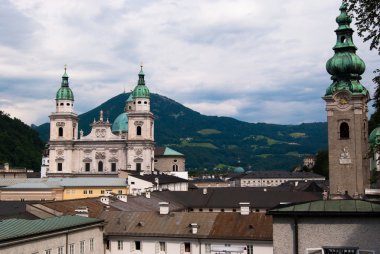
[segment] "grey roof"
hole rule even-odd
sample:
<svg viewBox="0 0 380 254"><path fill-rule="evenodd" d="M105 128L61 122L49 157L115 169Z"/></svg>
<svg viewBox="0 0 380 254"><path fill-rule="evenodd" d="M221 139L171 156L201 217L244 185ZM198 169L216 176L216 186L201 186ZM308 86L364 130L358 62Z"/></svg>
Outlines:
<svg viewBox="0 0 380 254"><path fill-rule="evenodd" d="M33 202L23 201L1 201L0 204L0 220L8 219L12 218L27 219L36 219L39 218L31 214L26 211L26 205L31 203Z"/></svg>
<svg viewBox="0 0 380 254"><path fill-rule="evenodd" d="M113 186L117 187L122 186L127 186L127 183L125 178L121 178L101 177L82 177L78 178L60 178L59 184L64 187L74 187L79 186L90 187L94 186L99 187L109 187Z"/></svg>
<svg viewBox="0 0 380 254"><path fill-rule="evenodd" d="M17 238L28 238L34 235L36 235L64 230L77 227L88 225L101 223L103 220L92 218L88 218L77 216L64 216L60 217L54 217L46 219L31 220L19 219L12 219L0 221L0 228L3 230L0 230L0 244L5 242Z"/></svg>
<svg viewBox="0 0 380 254"><path fill-rule="evenodd" d="M242 215L238 213L202 213L172 212L167 215L161 215L157 212L104 212L101 217L107 222L105 229L105 234L109 236L117 235L138 236L167 237L205 238L214 239L228 239L272 241L273 237L272 228L272 220L271 216L267 216L263 213L251 213L248 215ZM198 225L198 233L192 234L190 224L195 223Z"/></svg>
<svg viewBox="0 0 380 254"><path fill-rule="evenodd" d="M142 180L144 180L154 184L155 182L156 184L156 178L158 178L159 182L159 184L180 183L178 182L187 182L189 181L182 178L171 175L161 174L147 174L143 175L136 174L132 175L130 176L132 176Z"/></svg>
<svg viewBox="0 0 380 254"><path fill-rule="evenodd" d="M185 192L177 191L171 191L153 192L151 195L168 202L176 202L188 208L240 208L239 202L250 202L251 206L257 208L268 209L285 202L302 202L322 199L322 194L313 192L299 192L283 191L277 188L262 188L240 187L221 187L219 188L207 188L207 193L203 195L203 189L193 190Z"/></svg>
<svg viewBox="0 0 380 254"><path fill-rule="evenodd" d="M319 200L319 201L291 204L276 207L269 211L270 214L277 215L292 215L296 214L309 215L349 215L371 215L380 216L380 205L379 203L362 200Z"/></svg>
<svg viewBox="0 0 380 254"><path fill-rule="evenodd" d="M38 183L32 182L22 182L24 183L19 183L9 186L2 188L5 189L49 189L58 188L62 189L64 187L60 186L57 182L42 182Z"/></svg>

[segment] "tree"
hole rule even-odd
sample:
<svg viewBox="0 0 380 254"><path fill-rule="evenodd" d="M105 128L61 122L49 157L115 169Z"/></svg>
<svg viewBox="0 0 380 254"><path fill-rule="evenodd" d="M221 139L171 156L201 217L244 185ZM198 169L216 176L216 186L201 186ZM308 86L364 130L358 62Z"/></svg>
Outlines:
<svg viewBox="0 0 380 254"><path fill-rule="evenodd" d="M370 41L370 50L376 49L380 55L380 1L376 0L344 0L348 5L348 9L353 15L356 21L355 24L357 28L358 35L363 38L364 42Z"/></svg>
<svg viewBox="0 0 380 254"><path fill-rule="evenodd" d="M373 102L373 106L375 109L374 113L371 116L368 125L369 133L371 133L373 129L375 129L380 122L380 71L378 70L374 72L378 74L374 79L373 77L373 82L374 82L376 87L373 98L372 97Z"/></svg>
<svg viewBox="0 0 380 254"><path fill-rule="evenodd" d="M329 163L328 154L328 150L319 150L316 156L316 161L314 166L312 169L313 172L321 175L326 177L328 180L329 176Z"/></svg>

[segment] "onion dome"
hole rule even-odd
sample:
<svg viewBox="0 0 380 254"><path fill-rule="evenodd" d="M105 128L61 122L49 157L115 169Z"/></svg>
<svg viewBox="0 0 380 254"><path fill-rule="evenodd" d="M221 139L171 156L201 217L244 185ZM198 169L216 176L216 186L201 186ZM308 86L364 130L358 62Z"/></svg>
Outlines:
<svg viewBox="0 0 380 254"><path fill-rule="evenodd" d="M145 82L144 78L145 74L143 72L142 66L141 65L141 69L138 75L139 77L138 83L136 87L134 89L132 93L132 95L133 99L138 98L148 98L150 97L150 93L149 90L145 84Z"/></svg>
<svg viewBox="0 0 380 254"><path fill-rule="evenodd" d="M116 118L112 126L112 132L115 133L124 132L128 132L128 114L124 112L123 112Z"/></svg>
<svg viewBox="0 0 380 254"><path fill-rule="evenodd" d="M74 96L72 90L70 89L68 80L69 78L66 72L66 65L64 69L65 71L62 77L62 80L60 89L57 91L56 96L56 100L69 100L74 101Z"/></svg>
<svg viewBox="0 0 380 254"><path fill-rule="evenodd" d="M357 49L353 42L352 37L353 31L350 27L351 19L347 12L347 4L343 3L340 8L341 14L335 19L339 26L335 32L337 36L337 40L336 44L333 48L335 53L333 57L328 60L326 64L326 70L332 77L333 82L327 90L325 96L331 95L337 91L343 90L347 90L354 94L359 94L368 95L368 91L364 86L360 84L361 76L365 70L365 63L360 57L355 54Z"/></svg>
<svg viewBox="0 0 380 254"><path fill-rule="evenodd" d="M378 125L371 133L369 137L369 143L372 148L378 146L380 143L380 125Z"/></svg>
<svg viewBox="0 0 380 254"><path fill-rule="evenodd" d="M234 170L235 173L243 173L246 171L241 167L236 167Z"/></svg>

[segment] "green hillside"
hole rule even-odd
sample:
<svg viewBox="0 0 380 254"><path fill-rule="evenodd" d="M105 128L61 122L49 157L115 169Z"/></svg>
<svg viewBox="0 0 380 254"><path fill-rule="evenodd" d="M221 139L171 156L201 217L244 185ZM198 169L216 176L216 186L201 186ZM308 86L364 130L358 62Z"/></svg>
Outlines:
<svg viewBox="0 0 380 254"><path fill-rule="evenodd" d="M157 145L167 145L180 152L185 154L187 158L187 168L214 168L217 164L241 166L255 170L270 169L279 169L288 170L300 163L304 154L313 154L322 149L327 148L327 123L312 123L296 125L282 125L259 123L248 123L228 117L206 116L192 110L166 97L156 94L151 94L152 111L155 116L155 137ZM111 122L122 112L127 98L129 94L120 94L97 107L79 116L80 120L79 129L83 129L86 135L90 130L90 125L94 118L98 119L100 110L104 110L104 116L109 118ZM47 141L49 133L49 124L44 124L36 128L42 139Z"/></svg>
<svg viewBox="0 0 380 254"><path fill-rule="evenodd" d="M0 110L0 164L8 162L11 167L23 167L37 171L39 171L41 166L41 159L43 147L43 142L39 139L38 133L18 119L9 117L9 115Z"/></svg>

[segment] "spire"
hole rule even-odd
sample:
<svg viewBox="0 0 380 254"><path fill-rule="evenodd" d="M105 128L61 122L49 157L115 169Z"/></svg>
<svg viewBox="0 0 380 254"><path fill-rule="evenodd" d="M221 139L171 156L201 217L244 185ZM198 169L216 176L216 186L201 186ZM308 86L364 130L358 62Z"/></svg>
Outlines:
<svg viewBox="0 0 380 254"><path fill-rule="evenodd" d="M140 65L141 69L138 75L139 76L138 85L145 85L144 75L145 77L145 75L143 71L143 66L142 64Z"/></svg>
<svg viewBox="0 0 380 254"><path fill-rule="evenodd" d="M62 81L61 86L64 87L69 87L69 85L68 78L69 78L66 71L67 70L67 66L65 63L64 68L64 73L62 77Z"/></svg>
<svg viewBox="0 0 380 254"><path fill-rule="evenodd" d="M328 73L332 75L331 78L333 82L328 88L326 92L326 96L331 95L337 91L343 90L347 90L354 94L362 94L367 95L368 91L364 86L360 84L361 76L365 70L365 63L360 57L355 54L357 49L353 42L352 36L354 32L350 26L351 18L347 13L347 4L343 3L339 9L341 13L336 19L338 27L335 31L337 38L336 44L333 48L335 53L333 57L328 60L326 64L326 69Z"/></svg>

